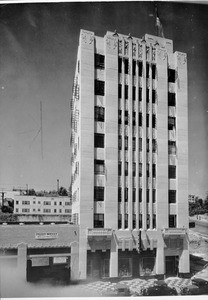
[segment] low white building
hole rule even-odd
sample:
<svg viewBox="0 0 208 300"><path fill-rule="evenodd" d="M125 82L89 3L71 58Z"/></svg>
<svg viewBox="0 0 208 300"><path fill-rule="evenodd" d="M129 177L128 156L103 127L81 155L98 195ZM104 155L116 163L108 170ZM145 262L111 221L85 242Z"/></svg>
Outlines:
<svg viewBox="0 0 208 300"><path fill-rule="evenodd" d="M14 214L27 214L40 215L44 214L61 215L59 214L66 215L71 215L71 205L70 198L66 196L40 196L16 195L14 198Z"/></svg>

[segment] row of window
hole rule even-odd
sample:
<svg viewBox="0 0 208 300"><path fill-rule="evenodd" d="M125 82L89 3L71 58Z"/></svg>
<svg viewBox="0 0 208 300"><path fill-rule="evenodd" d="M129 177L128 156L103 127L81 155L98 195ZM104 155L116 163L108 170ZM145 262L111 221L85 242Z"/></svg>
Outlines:
<svg viewBox="0 0 208 300"><path fill-rule="evenodd" d="M136 177L136 164L134 161L132 164L132 173L133 177ZM119 161L118 164L118 175L121 176L122 176L122 162ZM130 163L126 162L124 164L124 172L125 176L128 176L128 168L129 164ZM156 164L152 164L152 177L155 178L156 176ZM151 176L150 175L150 166L148 163L146 167L147 177ZM139 163L139 177L142 177L142 163Z"/></svg>
<svg viewBox="0 0 208 300"><path fill-rule="evenodd" d="M72 204L69 202L63 202L63 205L61 201L60 203L59 201L59 203L55 201L51 203L51 201L43 201L43 205L62 205L68 206ZM28 205L37 204L36 201L31 201L33 202L28 201L24 200L26 201L22 201L22 206L23 205ZM16 205L17 205L21 204L21 202L17 200L16 201ZM41 201L38 201L39 206L40 205L42 204Z"/></svg>
<svg viewBox="0 0 208 300"><path fill-rule="evenodd" d="M62 210L63 209L54 209L52 212L52 209L43 209L43 213L62 213ZM26 208L22 208L22 212L22 213L37 212L41 212L41 209L37 208L39 209L32 209ZM65 209L63 212L67 213L71 213L71 209ZM16 213L20 213L21 211L19 208L16 208Z"/></svg>

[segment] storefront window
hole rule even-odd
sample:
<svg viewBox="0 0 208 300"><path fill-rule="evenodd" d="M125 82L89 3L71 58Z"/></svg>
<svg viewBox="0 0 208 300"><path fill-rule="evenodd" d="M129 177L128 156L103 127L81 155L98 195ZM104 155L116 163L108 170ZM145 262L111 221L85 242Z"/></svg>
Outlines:
<svg viewBox="0 0 208 300"><path fill-rule="evenodd" d="M146 276L153 275L155 273L154 270L155 262L155 258L153 257L144 257L146 258L142 258L140 268L140 275L142 276Z"/></svg>
<svg viewBox="0 0 208 300"><path fill-rule="evenodd" d="M119 277L131 277L132 275L132 259L130 258L122 258L118 260L118 269Z"/></svg>

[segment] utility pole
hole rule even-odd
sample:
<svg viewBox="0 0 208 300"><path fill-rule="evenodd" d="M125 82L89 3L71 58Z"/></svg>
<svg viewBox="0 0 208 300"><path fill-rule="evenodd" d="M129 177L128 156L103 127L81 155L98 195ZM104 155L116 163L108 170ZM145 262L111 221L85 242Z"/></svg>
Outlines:
<svg viewBox="0 0 208 300"><path fill-rule="evenodd" d="M59 192L59 179L57 179L57 192Z"/></svg>
<svg viewBox="0 0 208 300"><path fill-rule="evenodd" d="M41 126L40 130L41 136L41 154L43 160L43 133L42 118L42 100L40 103L40 122Z"/></svg>

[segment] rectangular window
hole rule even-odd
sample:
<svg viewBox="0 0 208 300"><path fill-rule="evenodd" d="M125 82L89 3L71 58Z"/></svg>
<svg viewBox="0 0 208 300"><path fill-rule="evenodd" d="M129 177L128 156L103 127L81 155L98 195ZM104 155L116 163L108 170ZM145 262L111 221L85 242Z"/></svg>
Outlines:
<svg viewBox="0 0 208 300"><path fill-rule="evenodd" d="M172 130L176 128L176 118L174 117L168 117L168 130Z"/></svg>
<svg viewBox="0 0 208 300"><path fill-rule="evenodd" d="M54 213L58 212L56 211L58 210L54 209Z"/></svg>
<svg viewBox="0 0 208 300"><path fill-rule="evenodd" d="M128 99L128 85L125 85L124 89L125 87L125 99Z"/></svg>
<svg viewBox="0 0 208 300"><path fill-rule="evenodd" d="M133 162L133 177L137 176L136 175L136 164L137 163Z"/></svg>
<svg viewBox="0 0 208 300"><path fill-rule="evenodd" d="M122 162L119 161L118 164L118 176L121 176L122 174Z"/></svg>
<svg viewBox="0 0 208 300"><path fill-rule="evenodd" d="M132 88L132 100L136 100L136 87L134 85Z"/></svg>
<svg viewBox="0 0 208 300"><path fill-rule="evenodd" d="M169 203L176 203L176 190L169 190Z"/></svg>
<svg viewBox="0 0 208 300"><path fill-rule="evenodd" d="M136 227L136 214L133 214L133 229L137 228Z"/></svg>
<svg viewBox="0 0 208 300"><path fill-rule="evenodd" d="M124 70L125 74L128 74L129 72L129 61L130 60L126 59L124 61Z"/></svg>
<svg viewBox="0 0 208 300"><path fill-rule="evenodd" d="M105 167L104 160L95 160L94 163L94 170L95 174L105 174Z"/></svg>
<svg viewBox="0 0 208 300"><path fill-rule="evenodd" d="M118 189L118 202L121 202L122 200L122 189L120 186Z"/></svg>
<svg viewBox="0 0 208 300"><path fill-rule="evenodd" d="M146 202L149 203L149 189L147 189L146 192Z"/></svg>
<svg viewBox="0 0 208 300"><path fill-rule="evenodd" d="M26 208L23 208L22 210L23 214L25 212L30 212L30 209Z"/></svg>
<svg viewBox="0 0 208 300"><path fill-rule="evenodd" d="M128 162L125 162L125 176L128 176Z"/></svg>
<svg viewBox="0 0 208 300"><path fill-rule="evenodd" d="M22 201L22 205L30 205L30 201L29 201L25 200L27 201Z"/></svg>
<svg viewBox="0 0 208 300"><path fill-rule="evenodd" d="M19 203L19 201L16 201L16 205L20 204Z"/></svg>
<svg viewBox="0 0 208 300"><path fill-rule="evenodd" d="M57 202L54 202L54 205L57 205Z"/></svg>
<svg viewBox="0 0 208 300"><path fill-rule="evenodd" d="M150 100L149 97L149 89L146 89L146 101L148 104Z"/></svg>
<svg viewBox="0 0 208 300"><path fill-rule="evenodd" d="M139 138L139 151L142 151L142 138Z"/></svg>
<svg viewBox="0 0 208 300"><path fill-rule="evenodd" d="M16 208L16 212L20 211L18 210L20 209Z"/></svg>
<svg viewBox="0 0 208 300"><path fill-rule="evenodd" d="M153 229L157 228L156 227L156 214L153 214Z"/></svg>
<svg viewBox="0 0 208 300"><path fill-rule="evenodd" d="M142 88L139 88L139 101L142 101Z"/></svg>
<svg viewBox="0 0 208 300"><path fill-rule="evenodd" d="M168 69L168 82L170 82L174 83L176 80L176 71L173 69Z"/></svg>
<svg viewBox="0 0 208 300"><path fill-rule="evenodd" d="M150 175L149 164L147 164L146 167L146 172L148 178Z"/></svg>
<svg viewBox="0 0 208 300"><path fill-rule="evenodd" d="M136 74L136 62L137 61L133 60L132 65L132 73L134 77Z"/></svg>
<svg viewBox="0 0 208 300"><path fill-rule="evenodd" d="M119 110L118 113L118 124L122 124L122 110Z"/></svg>
<svg viewBox="0 0 208 300"><path fill-rule="evenodd" d="M94 228L104 228L104 214L94 214Z"/></svg>
<svg viewBox="0 0 208 300"><path fill-rule="evenodd" d="M59 205L62 205L62 202L59 202Z"/></svg>
<svg viewBox="0 0 208 300"><path fill-rule="evenodd" d="M71 210L69 209L65 209L65 213L71 213Z"/></svg>
<svg viewBox="0 0 208 300"><path fill-rule="evenodd" d="M147 64L146 62L146 78L149 78L149 67L150 67L148 62Z"/></svg>
<svg viewBox="0 0 208 300"><path fill-rule="evenodd" d="M95 95L99 95L104 96L105 94L105 83L104 81L96 80L95 81Z"/></svg>
<svg viewBox="0 0 208 300"><path fill-rule="evenodd" d="M124 225L125 229L128 228L128 214L125 214L124 216L125 220L125 224Z"/></svg>
<svg viewBox="0 0 208 300"><path fill-rule="evenodd" d="M152 177L155 178L156 178L156 164L152 164Z"/></svg>
<svg viewBox="0 0 208 300"><path fill-rule="evenodd" d="M177 227L176 220L176 215L169 215L169 228L176 228Z"/></svg>
<svg viewBox="0 0 208 300"><path fill-rule="evenodd" d="M104 134L96 133L94 135L94 147L97 148L104 148Z"/></svg>
<svg viewBox="0 0 208 300"><path fill-rule="evenodd" d="M154 90L152 90L152 103L156 103L156 91Z"/></svg>
<svg viewBox="0 0 208 300"><path fill-rule="evenodd" d="M122 150L122 137L120 134L118 137L118 149L121 150Z"/></svg>
<svg viewBox="0 0 208 300"><path fill-rule="evenodd" d="M148 153L150 150L150 143L148 138L147 137L146 144L146 149Z"/></svg>
<svg viewBox="0 0 208 300"><path fill-rule="evenodd" d="M105 57L104 55L96 54L95 55L95 68L102 69L106 68L105 67Z"/></svg>
<svg viewBox="0 0 208 300"><path fill-rule="evenodd" d="M140 187L139 192L139 201L141 204L142 200L142 189Z"/></svg>
<svg viewBox="0 0 208 300"><path fill-rule="evenodd" d="M149 127L149 114L147 114L146 117L146 127Z"/></svg>
<svg viewBox="0 0 208 300"><path fill-rule="evenodd" d="M94 201L104 201L104 187L97 186L95 187L94 188Z"/></svg>
<svg viewBox="0 0 208 300"><path fill-rule="evenodd" d="M176 155L176 142L174 141L168 141L168 153L171 154Z"/></svg>
<svg viewBox="0 0 208 300"><path fill-rule="evenodd" d="M125 141L124 139L125 143L125 150L128 150L128 136L125 136Z"/></svg>
<svg viewBox="0 0 208 300"><path fill-rule="evenodd" d="M156 115L154 113L152 116L152 128L156 128Z"/></svg>
<svg viewBox="0 0 208 300"><path fill-rule="evenodd" d="M46 205L51 205L51 202L49 201L44 201L43 204Z"/></svg>
<svg viewBox="0 0 208 300"><path fill-rule="evenodd" d="M176 94L174 93L170 93L169 91L168 96L168 106L176 106Z"/></svg>
<svg viewBox="0 0 208 300"><path fill-rule="evenodd" d="M169 166L169 171L168 169L169 173L168 171L169 175L168 173L169 179L176 179L176 166L170 165Z"/></svg>
<svg viewBox="0 0 208 300"><path fill-rule="evenodd" d="M128 125L129 121L128 123L129 119L128 111L125 111L125 125Z"/></svg>
<svg viewBox="0 0 208 300"><path fill-rule="evenodd" d="M142 126L142 114L143 113L139 112L139 126Z"/></svg>
<svg viewBox="0 0 208 300"><path fill-rule="evenodd" d="M143 225L142 222L143 224L142 219L142 214L139 214L139 227L140 229L144 226Z"/></svg>
<svg viewBox="0 0 208 300"><path fill-rule="evenodd" d="M124 198L125 202L128 202L128 188L125 188L124 191Z"/></svg>
<svg viewBox="0 0 208 300"><path fill-rule="evenodd" d="M105 118L105 108L100 106L95 106L94 109L95 117L95 121L104 122Z"/></svg>
<svg viewBox="0 0 208 300"><path fill-rule="evenodd" d="M122 59L120 56L118 59L118 72L121 73L122 73Z"/></svg>
<svg viewBox="0 0 208 300"><path fill-rule="evenodd" d="M132 147L133 151L136 151L136 137L133 137L132 143Z"/></svg>
<svg viewBox="0 0 208 300"><path fill-rule="evenodd" d="M118 86L118 98L122 98L122 85L120 83Z"/></svg>
<svg viewBox="0 0 208 300"><path fill-rule="evenodd" d="M118 229L121 229L122 227L122 215L120 214L118 214Z"/></svg>
<svg viewBox="0 0 208 300"><path fill-rule="evenodd" d="M152 152L155 153L157 152L157 144L155 139L153 139L152 142Z"/></svg>
<svg viewBox="0 0 208 300"><path fill-rule="evenodd" d="M154 64L152 64L152 79L155 79L156 77L156 65Z"/></svg>
<svg viewBox="0 0 208 300"><path fill-rule="evenodd" d="M43 209L43 213L51 213L51 209Z"/></svg>
<svg viewBox="0 0 208 300"><path fill-rule="evenodd" d="M143 71L143 63L139 61L139 76L142 77Z"/></svg>
<svg viewBox="0 0 208 300"><path fill-rule="evenodd" d="M136 113L137 112L133 111L133 126L136 126Z"/></svg>
<svg viewBox="0 0 208 300"><path fill-rule="evenodd" d="M132 193L132 199L134 203L136 200L136 188L133 188Z"/></svg>
<svg viewBox="0 0 208 300"><path fill-rule="evenodd" d="M156 190L154 188L152 191L152 200L154 204L156 201Z"/></svg>
<svg viewBox="0 0 208 300"><path fill-rule="evenodd" d="M139 163L139 177L142 177L142 163Z"/></svg>
<svg viewBox="0 0 208 300"><path fill-rule="evenodd" d="M151 228L150 227L150 216L151 215L147 214L147 229Z"/></svg>

